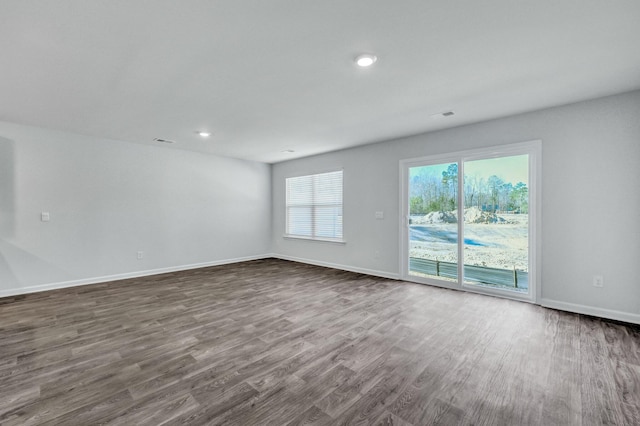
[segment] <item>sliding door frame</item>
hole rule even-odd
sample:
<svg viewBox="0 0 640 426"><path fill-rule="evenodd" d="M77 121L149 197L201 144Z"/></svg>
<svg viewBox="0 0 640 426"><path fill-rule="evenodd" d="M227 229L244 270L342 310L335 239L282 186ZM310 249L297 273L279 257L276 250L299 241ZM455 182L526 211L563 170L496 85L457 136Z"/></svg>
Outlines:
<svg viewBox="0 0 640 426"><path fill-rule="evenodd" d="M502 145L400 160L400 210L401 214L400 227L400 238L399 269L402 280L489 295L535 303L541 299L540 271L541 267L541 140ZM409 168L446 163L458 163L458 176L464 176L464 162L469 161L504 157L528 154L529 194L528 192L529 212L528 241L529 246L528 259L529 290L527 294L464 283L464 244L459 242L464 240L464 220L457 220L458 241L457 282L417 276L409 274L409 227L410 223L409 198ZM464 217L464 184L464 179L459 178L457 196L458 218Z"/></svg>

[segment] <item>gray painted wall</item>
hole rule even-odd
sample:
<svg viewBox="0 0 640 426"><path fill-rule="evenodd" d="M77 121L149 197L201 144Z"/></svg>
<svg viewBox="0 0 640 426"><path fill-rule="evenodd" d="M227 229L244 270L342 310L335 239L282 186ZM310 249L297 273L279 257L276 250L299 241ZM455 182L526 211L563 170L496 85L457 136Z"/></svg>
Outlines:
<svg viewBox="0 0 640 426"><path fill-rule="evenodd" d="M267 254L395 277L399 272L399 160L514 142L542 139L542 303L559 308L640 322L640 279L636 271L640 254L640 91L615 96L282 163L273 166L158 147L94 138L0 122L0 296L118 277L263 256ZM344 232L346 245L284 239L284 178L291 176L339 169L344 169ZM604 274L605 286L601 289L592 287L592 275ZM40 222L41 211L51 212L51 222ZM384 211L385 220L375 220L374 211ZM137 261L136 251L144 250L145 258Z"/></svg>
<svg viewBox="0 0 640 426"><path fill-rule="evenodd" d="M270 251L271 198L269 165L178 150L89 137L0 122L0 296L91 281L122 275L132 275L199 264L219 263L240 258L263 256ZM50 212L51 222L42 222L40 216L43 211ZM144 259L137 260L138 250L144 251Z"/></svg>
<svg viewBox="0 0 640 426"><path fill-rule="evenodd" d="M624 94L386 142L275 164L272 170L273 218L273 251L278 256L394 277L399 273L399 160L489 146L542 139L542 298L541 303L565 309L635 321L640 320L640 276L637 271L640 253L640 91ZM344 168L344 235L347 243L342 245L282 238L285 222L285 177ZM605 288L594 288L591 281L594 274L604 274ZM384 211L384 220L374 219L374 211Z"/></svg>

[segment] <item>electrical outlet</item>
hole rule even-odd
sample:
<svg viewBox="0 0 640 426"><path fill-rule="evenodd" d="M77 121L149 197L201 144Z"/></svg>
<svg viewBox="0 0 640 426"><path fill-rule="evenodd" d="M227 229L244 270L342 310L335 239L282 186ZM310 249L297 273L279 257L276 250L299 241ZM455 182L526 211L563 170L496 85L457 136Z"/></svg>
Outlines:
<svg viewBox="0 0 640 426"><path fill-rule="evenodd" d="M44 222L49 222L50 220L50 213L48 212L41 212L41 221Z"/></svg>
<svg viewBox="0 0 640 426"><path fill-rule="evenodd" d="M381 258L380 257L380 252L379 250L375 250L374 254L374 258L377 259Z"/></svg>
<svg viewBox="0 0 640 426"><path fill-rule="evenodd" d="M604 285L604 280L602 275L594 275L593 278L593 286L595 287L602 288Z"/></svg>
<svg viewBox="0 0 640 426"><path fill-rule="evenodd" d="M142 251L138 251L137 254L137 258L138 260L143 259L144 255L144 252Z"/></svg>

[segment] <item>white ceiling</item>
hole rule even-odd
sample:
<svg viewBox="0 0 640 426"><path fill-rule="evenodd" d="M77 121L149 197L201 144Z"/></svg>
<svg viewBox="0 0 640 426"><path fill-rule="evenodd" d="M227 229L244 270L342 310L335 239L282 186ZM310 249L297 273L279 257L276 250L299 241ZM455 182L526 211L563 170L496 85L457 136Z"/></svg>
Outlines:
<svg viewBox="0 0 640 426"><path fill-rule="evenodd" d="M0 5L0 120L146 144L156 137L177 141L171 147L266 162L274 162L513 114L640 88L640 0L446 0L73 0L1 0ZM373 68L358 69L352 59L361 52L373 52L380 58ZM456 116L434 120L429 115L452 109ZM194 132L207 129L215 134L204 140Z"/></svg>

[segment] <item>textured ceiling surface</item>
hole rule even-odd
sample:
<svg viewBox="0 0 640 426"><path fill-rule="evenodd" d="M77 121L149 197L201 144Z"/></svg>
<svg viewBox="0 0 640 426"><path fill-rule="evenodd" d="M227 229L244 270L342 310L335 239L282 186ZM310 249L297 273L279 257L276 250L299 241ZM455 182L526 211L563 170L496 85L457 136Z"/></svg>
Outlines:
<svg viewBox="0 0 640 426"><path fill-rule="evenodd" d="M640 88L640 0L477 1L385 0L188 0L184 1L100 0L3 0L0 4L0 120L137 143L155 144L154 137L176 141L168 147L267 162L274 162L559 105ZM357 68L352 59L363 52L376 54L379 59L371 69ZM434 119L430 115L449 110L456 111L453 117ZM195 132L208 130L214 134L205 140Z"/></svg>

